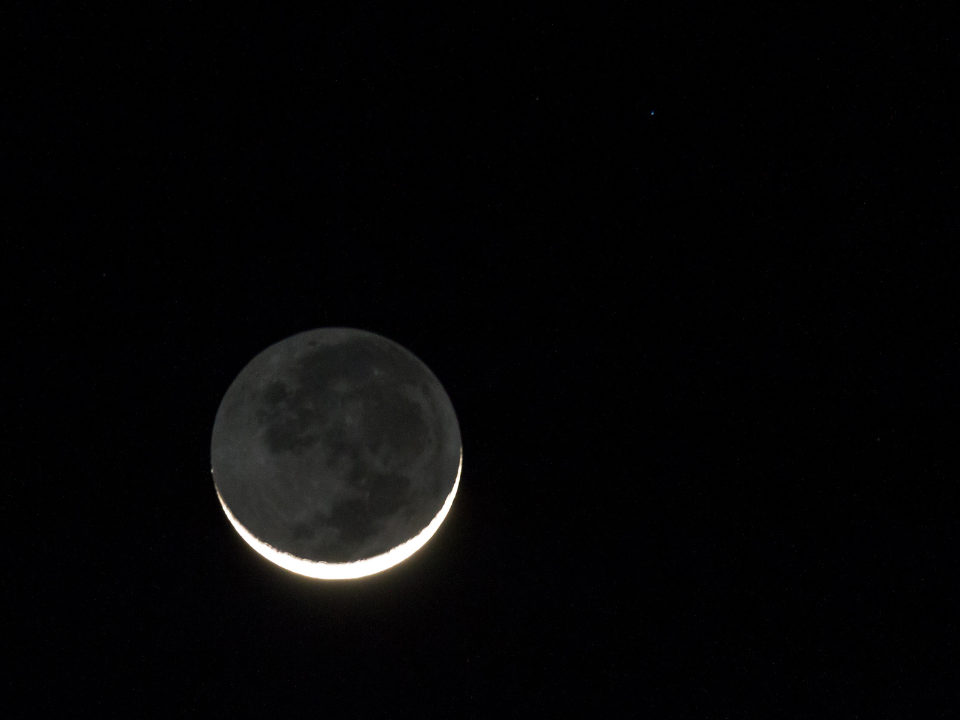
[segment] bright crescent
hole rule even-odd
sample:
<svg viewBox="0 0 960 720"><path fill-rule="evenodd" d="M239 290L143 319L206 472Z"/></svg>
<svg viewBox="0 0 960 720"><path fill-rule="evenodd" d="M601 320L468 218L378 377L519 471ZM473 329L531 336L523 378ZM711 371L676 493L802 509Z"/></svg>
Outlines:
<svg viewBox="0 0 960 720"><path fill-rule="evenodd" d="M301 575L317 579L354 579L371 575L388 569L408 558L421 548L434 535L449 512L458 488L462 465L462 447L457 475L452 489L438 513L428 525L416 536L384 553L373 557L347 563L328 563L300 558L281 551L259 540L250 533L231 513L216 487L217 496L228 519L238 533L252 548L266 559L283 568Z"/></svg>

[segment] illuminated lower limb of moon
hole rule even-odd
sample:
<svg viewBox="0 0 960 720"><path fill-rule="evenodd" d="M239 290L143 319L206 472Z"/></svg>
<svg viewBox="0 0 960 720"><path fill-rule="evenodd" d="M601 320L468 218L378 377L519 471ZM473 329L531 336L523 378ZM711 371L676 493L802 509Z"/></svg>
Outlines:
<svg viewBox="0 0 960 720"><path fill-rule="evenodd" d="M458 487L462 466L462 447L457 475L452 489L439 512L427 526L416 536L383 554L373 557L349 563L327 563L303 559L281 551L255 538L232 514L217 490L217 495L227 517L240 536L257 552L268 560L283 568L304 576L320 579L354 579L374 574L387 569L408 558L423 546L436 532L450 510Z"/></svg>

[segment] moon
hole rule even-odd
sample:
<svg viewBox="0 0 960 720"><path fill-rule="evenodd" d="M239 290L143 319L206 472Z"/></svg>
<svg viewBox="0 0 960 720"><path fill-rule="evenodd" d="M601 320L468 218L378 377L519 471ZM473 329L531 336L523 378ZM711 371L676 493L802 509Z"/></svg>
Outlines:
<svg viewBox="0 0 960 720"><path fill-rule="evenodd" d="M211 440L211 464L216 493L231 525L254 550L281 567L308 577L327 579L358 578L384 570L409 557L433 536L451 508L459 483L462 466L461 434L453 406L442 385L422 361L397 343L371 332L347 328L321 328L296 334L263 350L246 365L226 391L216 414Z"/></svg>

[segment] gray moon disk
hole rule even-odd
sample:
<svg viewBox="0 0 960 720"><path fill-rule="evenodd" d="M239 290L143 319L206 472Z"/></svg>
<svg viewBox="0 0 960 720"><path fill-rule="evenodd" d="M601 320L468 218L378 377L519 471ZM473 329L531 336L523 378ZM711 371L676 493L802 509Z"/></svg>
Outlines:
<svg viewBox="0 0 960 720"><path fill-rule="evenodd" d="M459 482L462 459L461 434L451 401L436 377L417 357L393 341L370 332L346 328L323 328L300 333L274 344L255 356L230 385L217 411L212 434L211 459L214 484L225 513L239 534L260 554L290 570L316 578L352 578L378 572L407 558L432 536L450 509Z"/></svg>

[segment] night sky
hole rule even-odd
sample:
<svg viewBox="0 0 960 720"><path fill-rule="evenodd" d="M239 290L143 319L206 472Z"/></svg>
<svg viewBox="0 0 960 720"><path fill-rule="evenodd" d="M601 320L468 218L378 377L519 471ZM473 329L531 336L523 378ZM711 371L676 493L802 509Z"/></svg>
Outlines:
<svg viewBox="0 0 960 720"><path fill-rule="evenodd" d="M849 17L826 10L633 4L491 3L434 9L402 3L186 5L8 3L1 20L0 277L4 291L4 548L4 717L208 717L463 718L944 718L960 711L960 531L956 512L960 235L955 99L956 36L911 3ZM370 579L336 582L311 581L273 566L244 544L220 509L209 470L215 411L232 380L255 354L292 334L323 326L359 327L390 338L420 357L441 381L456 409L464 447L459 493L441 530L411 559Z"/></svg>

